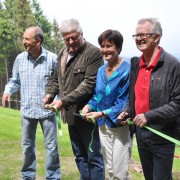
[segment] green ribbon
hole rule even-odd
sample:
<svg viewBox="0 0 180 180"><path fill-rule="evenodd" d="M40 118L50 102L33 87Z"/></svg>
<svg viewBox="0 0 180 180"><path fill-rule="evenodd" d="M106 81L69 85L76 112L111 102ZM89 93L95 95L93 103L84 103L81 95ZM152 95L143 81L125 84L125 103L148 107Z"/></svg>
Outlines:
<svg viewBox="0 0 180 180"><path fill-rule="evenodd" d="M174 143L178 145L180 145L180 141L167 135L160 132L154 129L147 126L145 126L143 127L158 135ZM126 122L130 125L134 124L134 122L130 120L129 120Z"/></svg>
<svg viewBox="0 0 180 180"><path fill-rule="evenodd" d="M93 137L96 126L96 122L94 118L92 117L90 117L91 120L94 125L95 125L94 128L91 133L91 140L89 144L89 149L92 153L94 151L92 149ZM82 110L79 111L79 112L81 116L84 116L84 114L82 114Z"/></svg>
<svg viewBox="0 0 180 180"><path fill-rule="evenodd" d="M62 136L63 132L62 134L62 131L61 123L59 111L55 106L49 106L47 103L45 106L55 111L56 115L56 122L58 126L58 131L60 136Z"/></svg>
<svg viewBox="0 0 180 180"><path fill-rule="evenodd" d="M60 136L62 136L63 133L62 132L61 122L60 117L59 110L54 106L51 107L55 110L56 114L56 121L58 125L58 131Z"/></svg>
<svg viewBox="0 0 180 180"><path fill-rule="evenodd" d="M154 129L147 126L145 126L143 127L158 135L176 144L180 146L180 141L167 135L160 132ZM91 140L89 144L89 149L92 153L93 151L91 147L93 142L93 137L94 131L96 127L96 122L94 118L90 117L91 121L95 124L94 128L91 133ZM128 119L127 124L132 125L135 123L131 120L129 120ZM82 114L82 110L79 111L79 112L81 116L84 116L84 114Z"/></svg>

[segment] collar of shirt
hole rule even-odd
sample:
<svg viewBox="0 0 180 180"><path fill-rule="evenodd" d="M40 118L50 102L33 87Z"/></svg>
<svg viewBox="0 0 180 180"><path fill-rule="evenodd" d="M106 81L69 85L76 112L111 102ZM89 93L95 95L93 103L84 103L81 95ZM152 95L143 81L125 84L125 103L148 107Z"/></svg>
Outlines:
<svg viewBox="0 0 180 180"><path fill-rule="evenodd" d="M34 62L34 60L37 61L40 59L41 59L45 60L47 55L45 50L41 45L41 53L37 59L35 60L28 52L27 55L27 59L33 60Z"/></svg>
<svg viewBox="0 0 180 180"><path fill-rule="evenodd" d="M145 62L143 53L142 56L141 55L140 60L139 67L142 68L153 69L157 63L160 56L160 54L162 50L162 48L160 47L158 47L158 52L153 61L150 65L146 65Z"/></svg>
<svg viewBox="0 0 180 180"><path fill-rule="evenodd" d="M67 50L68 54L68 56L74 57L73 56L79 52L84 45L85 43L85 39L83 39L82 42L82 44L80 48L74 52L70 52L68 48Z"/></svg>
<svg viewBox="0 0 180 180"><path fill-rule="evenodd" d="M68 48L67 51L68 55L66 65L68 63L71 58L77 54L78 54L79 51L84 47L85 43L85 39L83 39L83 42L81 47L76 51L72 53L73 52L69 52Z"/></svg>

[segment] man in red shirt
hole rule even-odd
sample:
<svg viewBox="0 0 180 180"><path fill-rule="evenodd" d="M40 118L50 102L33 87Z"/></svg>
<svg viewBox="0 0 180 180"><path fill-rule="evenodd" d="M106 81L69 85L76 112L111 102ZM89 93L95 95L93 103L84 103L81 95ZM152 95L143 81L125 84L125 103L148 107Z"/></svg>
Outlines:
<svg viewBox="0 0 180 180"><path fill-rule="evenodd" d="M129 100L123 111L117 118L121 120L124 113L128 114L134 122L135 126L130 126L131 135L136 131L136 136L140 158L144 174L146 180L172 180L172 169L175 146L175 144L155 134L143 127L146 125L172 137L175 137L175 131L177 125L180 121L180 64L177 59L168 53L161 47L159 45L162 34L162 30L160 22L155 18L139 19L136 29L136 34L132 36L135 40L137 48L142 52L141 58L135 57L131 59L130 85L129 92Z"/></svg>

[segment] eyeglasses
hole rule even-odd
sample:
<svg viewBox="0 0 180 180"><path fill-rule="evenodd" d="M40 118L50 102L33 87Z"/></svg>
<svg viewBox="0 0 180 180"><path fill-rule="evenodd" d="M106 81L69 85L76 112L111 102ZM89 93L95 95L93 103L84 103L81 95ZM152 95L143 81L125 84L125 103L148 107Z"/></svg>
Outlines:
<svg viewBox="0 0 180 180"><path fill-rule="evenodd" d="M154 35L156 34L152 33L141 33L143 34L138 34L132 35L133 39L139 39L137 38L145 39L149 38Z"/></svg>
<svg viewBox="0 0 180 180"><path fill-rule="evenodd" d="M65 42L69 42L70 40L75 41L78 39L81 34L67 38L63 38L63 39Z"/></svg>

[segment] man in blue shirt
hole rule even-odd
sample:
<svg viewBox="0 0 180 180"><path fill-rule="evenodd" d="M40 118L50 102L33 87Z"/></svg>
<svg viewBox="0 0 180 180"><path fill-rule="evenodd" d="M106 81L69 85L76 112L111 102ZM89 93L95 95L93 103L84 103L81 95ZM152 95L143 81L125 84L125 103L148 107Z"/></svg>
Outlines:
<svg viewBox="0 0 180 180"><path fill-rule="evenodd" d="M36 162L35 147L36 131L38 123L39 122L41 126L43 133L46 145L46 179L60 179L60 167L58 151L57 134L57 127L55 117L55 115L52 111L43 109L43 98L45 95L45 91L49 78L54 72L57 61L57 56L53 53L44 49L42 45L44 39L42 30L38 27L30 27L24 32L23 39L23 43L25 51L21 53L17 56L15 61L13 67L12 77L6 86L2 99L2 106L6 107L5 106L5 101L10 100L10 96L20 88L21 96L21 104L22 126L22 137L23 157L24 163L21 171L22 175L22 179L35 179L36 173Z"/></svg>

